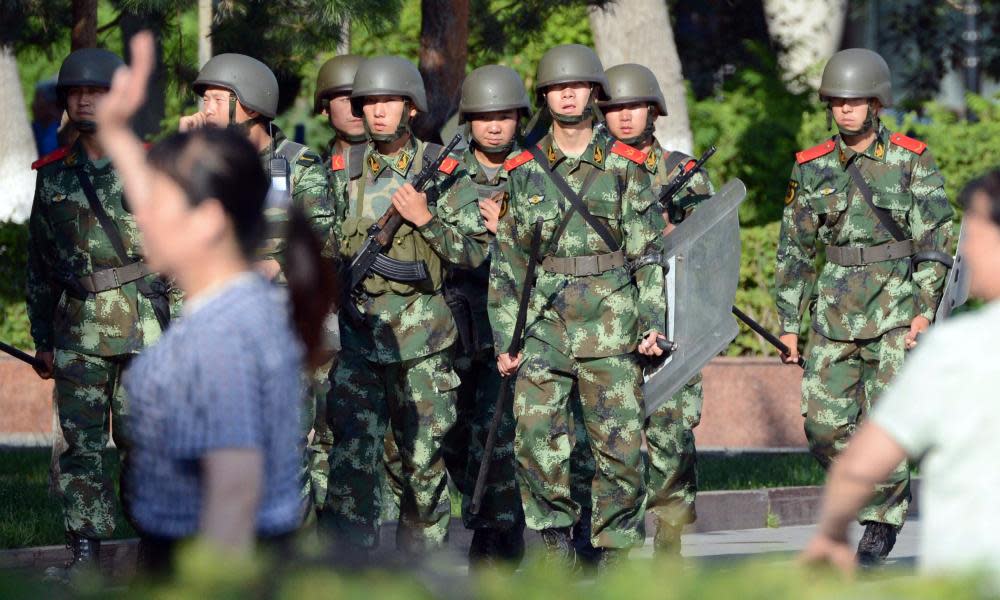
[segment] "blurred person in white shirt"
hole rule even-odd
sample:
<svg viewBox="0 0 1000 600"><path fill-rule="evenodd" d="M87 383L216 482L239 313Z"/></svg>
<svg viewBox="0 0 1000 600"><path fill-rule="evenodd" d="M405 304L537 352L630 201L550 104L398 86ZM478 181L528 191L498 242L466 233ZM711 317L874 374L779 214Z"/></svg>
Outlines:
<svg viewBox="0 0 1000 600"><path fill-rule="evenodd" d="M922 478L920 568L924 573L947 574L986 572L1000 587L1000 486L1000 469L996 468L1000 450L1000 348L996 341L1000 333L1000 170L994 170L968 184L960 196L966 229L961 251L970 275L970 294L988 302L981 309L932 328L886 394L829 473L818 531L801 557L805 563L827 562L850 574L856 567L855 553L847 542L847 527L867 499L875 483L883 480L905 456L919 461Z"/></svg>

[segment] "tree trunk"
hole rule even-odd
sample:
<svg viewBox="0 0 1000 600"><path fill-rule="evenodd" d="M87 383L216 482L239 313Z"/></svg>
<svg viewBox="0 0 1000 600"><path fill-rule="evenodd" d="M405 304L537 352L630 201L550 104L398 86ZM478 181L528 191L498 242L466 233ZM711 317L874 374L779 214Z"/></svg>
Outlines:
<svg viewBox="0 0 1000 600"><path fill-rule="evenodd" d="M668 149L692 153L693 143L686 102L686 87L670 21L667 4L664 0L620 0L603 8L591 8L589 17L596 50L606 68L625 63L637 63L645 65L653 71L665 96L669 116L659 118L656 123L656 138Z"/></svg>
<svg viewBox="0 0 1000 600"><path fill-rule="evenodd" d="M71 50L96 47L97 41L97 14L98 0L72 0L72 15L73 23L71 33Z"/></svg>
<svg viewBox="0 0 1000 600"><path fill-rule="evenodd" d="M823 66L829 57L838 50L841 42L848 7L847 0L764 0L763 5L770 37L780 46L779 61L791 90L800 92L805 84L814 89L818 89Z"/></svg>
<svg viewBox="0 0 1000 600"><path fill-rule="evenodd" d="M35 187L35 175L29 166L38 157L29 116L22 91L15 55L11 46L2 46L0 50L0 128L5 132L0 138L0 181L3 192L0 196L0 221L25 222L29 216Z"/></svg>
<svg viewBox="0 0 1000 600"><path fill-rule="evenodd" d="M429 109L427 113L419 116L412 127L418 138L428 141L441 142L440 130L459 103L461 85L464 79L467 59L469 0L421 0L422 20L419 67L426 87Z"/></svg>

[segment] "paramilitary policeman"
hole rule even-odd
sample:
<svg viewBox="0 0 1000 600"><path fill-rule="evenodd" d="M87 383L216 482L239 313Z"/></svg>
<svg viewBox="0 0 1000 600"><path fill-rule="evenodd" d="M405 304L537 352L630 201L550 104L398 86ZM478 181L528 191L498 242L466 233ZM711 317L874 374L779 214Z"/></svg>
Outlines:
<svg viewBox="0 0 1000 600"><path fill-rule="evenodd" d="M385 432L389 426L399 450L402 495L396 545L409 554L440 547L444 543L451 512L442 442L456 420L456 392L460 381L453 367L452 348L457 339L456 327L443 293L444 272L449 264L475 268L485 259L488 236L473 191L453 189L454 182L466 176L457 157L444 159L430 186L418 193L410 182L427 161L435 161L442 148L415 139L410 130L411 119L428 108L423 81L415 65L397 56L369 57L357 70L351 97L354 114L362 117L368 138L362 176L352 194L344 168L336 170L334 179L335 227L345 265L364 244L370 227L393 205L404 219L386 254L406 265L424 264L428 277L419 280L372 272L340 311L341 352L331 378L327 415L334 442L329 455L330 473L324 521L337 542L358 549L374 548L378 541Z"/></svg>
<svg viewBox="0 0 1000 600"><path fill-rule="evenodd" d="M74 144L45 156L31 166L39 171L29 225L27 308L37 356L45 367L37 370L42 379L54 378L58 417L67 446L59 459L59 482L67 541L73 555L66 568L71 572L85 565L97 565L102 541L114 533L116 509L115 493L104 452L108 442L110 414L115 444L121 457L127 449L127 403L121 383L122 371L136 354L157 339L170 321L170 304L167 286L143 263L139 231L124 199L121 181L95 136L94 116L97 103L109 88L114 71L124 63L117 55L103 49L83 49L72 52L61 65L57 86L58 100L79 135Z"/></svg>
<svg viewBox="0 0 1000 600"><path fill-rule="evenodd" d="M594 127L596 101L606 97L607 82L602 65L592 49L579 45L562 45L548 51L538 65L535 89L553 125L540 141L506 162L511 212L500 222L490 279L489 311L501 375L516 374L515 397L517 475L528 527L540 531L550 558L567 565L575 561L569 530L580 517L581 507L570 495L570 455L574 439L569 399L574 385L578 388L582 415L596 464L592 490L592 544L603 549L602 564L608 565L633 546L640 544L645 495L640 453L643 409L639 355L661 355L657 342L665 325L664 273L658 261L664 224L644 173L642 152L610 137L603 128ZM516 357L507 355L518 307L518 291L531 274L525 273L535 226L541 226L542 246L536 286L528 316L524 351Z"/></svg>
<svg viewBox="0 0 1000 600"><path fill-rule="evenodd" d="M824 467L828 467L901 367L907 350L916 346L918 335L929 327L941 295L947 269L942 263L921 259L948 249L953 213L945 192L943 179L925 143L889 130L879 119L881 109L892 105L890 70L882 57L867 49L849 49L834 54L824 69L819 93L839 131L831 139L797 154L785 200L775 279L776 302L784 333L780 338L792 351L786 362L797 361L800 323L814 285L815 298L810 309L815 337L802 385L802 410L811 451ZM877 564L888 555L905 520L910 495L908 466L904 461L878 490L872 502L857 515L866 528L857 550L861 564ZM817 275L814 264L818 245L825 247L826 261Z"/></svg>
<svg viewBox="0 0 1000 600"><path fill-rule="evenodd" d="M702 386L700 373L645 420L648 461L646 474L647 494L647 510L655 514L657 527L654 539L655 552L679 554L681 531L686 524L693 523L696 517L694 503L697 489L696 454L693 430L700 421L702 402ZM655 76L647 67L636 64L624 64L607 69L609 101L600 103L609 131L615 138L640 150L646 155L642 165L651 178L656 197L678 176L694 167L696 160L682 152L665 150L654 136L655 120L668 114L665 100ZM691 212L695 206L713 195L712 185L706 173L699 171L672 198L664 199L668 204L660 207L667 222L666 235Z"/></svg>
<svg viewBox="0 0 1000 600"><path fill-rule="evenodd" d="M293 203L302 210L322 245L324 256L333 257L336 252L336 239L332 236L333 210L328 191L327 177L320 155L305 146L292 141L272 122L277 113L279 90L277 79L269 67L252 57L232 53L216 55L202 67L192 87L203 100L203 111L180 118L180 131L206 126L240 128L259 151L261 162L272 181L265 208L266 232L258 255L257 270L280 285L284 283L283 267L288 210ZM303 432L307 437L315 419L315 388L325 386L327 371L321 369L311 376L310 389L303 414ZM308 446L305 460L303 494L315 505L317 501L308 472L312 469L314 446Z"/></svg>

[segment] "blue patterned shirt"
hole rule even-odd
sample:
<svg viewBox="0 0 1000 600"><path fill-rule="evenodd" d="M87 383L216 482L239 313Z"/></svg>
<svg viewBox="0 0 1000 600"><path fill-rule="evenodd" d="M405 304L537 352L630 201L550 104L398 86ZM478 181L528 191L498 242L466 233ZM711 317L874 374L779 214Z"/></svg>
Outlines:
<svg viewBox="0 0 1000 600"><path fill-rule="evenodd" d="M217 449L259 449L263 458L262 496L257 512L256 531L263 536L290 532L299 525L303 512L300 475L304 455L300 425L303 402L302 347L292 327L285 293L258 276L247 274L230 281L222 288L188 306L186 317L174 323L161 339L135 359L124 378L129 400L129 468L126 474L126 494L133 516L144 533L177 538L197 534L202 500L202 457Z"/></svg>

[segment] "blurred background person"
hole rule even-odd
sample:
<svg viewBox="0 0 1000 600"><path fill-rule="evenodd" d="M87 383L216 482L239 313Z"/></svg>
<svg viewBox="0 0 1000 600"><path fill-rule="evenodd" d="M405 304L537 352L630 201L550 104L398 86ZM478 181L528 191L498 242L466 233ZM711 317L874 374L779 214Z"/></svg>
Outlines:
<svg viewBox="0 0 1000 600"><path fill-rule="evenodd" d="M154 63L153 38L145 32L132 40L133 67L117 72L110 92L97 111L101 138L121 174L126 196L144 236L149 260L174 277L187 296L183 317L150 352L148 359L134 361L125 382L134 403L131 423L135 445L124 495L141 535L140 565L155 572L169 569L171 552L178 541L198 536L214 549L237 555L251 551L256 537L281 548L303 519L301 468L304 453L299 428L304 363L321 360L319 329L330 306L332 270L322 263L319 244L301 213L291 216L286 273L292 307L288 312L285 294L252 270L252 256L265 230L263 208L269 184L254 147L235 130L209 128L173 135L151 149L148 158L127 123L144 102L146 85Z"/></svg>
<svg viewBox="0 0 1000 600"><path fill-rule="evenodd" d="M62 108L59 103L56 91L56 82L52 80L39 82L36 86L32 106L32 121L31 125L39 157L45 156L59 148L59 129L63 112Z"/></svg>
<svg viewBox="0 0 1000 600"><path fill-rule="evenodd" d="M971 278L970 294L988 301L981 309L932 329L864 425L832 468L827 485L819 530L802 556L805 561L829 561L848 573L855 568L854 552L847 544L847 526L870 496L875 483L884 479L904 457L919 459L922 477L922 529L919 555L923 571L952 573L984 568L1000 585L1000 520L995 509L1000 500L1000 474L994 466L1000 452L1000 406L996 391L998 354L995 340L1000 327L1000 170L994 170L968 184L960 196L966 230L961 250Z"/></svg>

